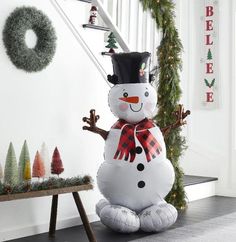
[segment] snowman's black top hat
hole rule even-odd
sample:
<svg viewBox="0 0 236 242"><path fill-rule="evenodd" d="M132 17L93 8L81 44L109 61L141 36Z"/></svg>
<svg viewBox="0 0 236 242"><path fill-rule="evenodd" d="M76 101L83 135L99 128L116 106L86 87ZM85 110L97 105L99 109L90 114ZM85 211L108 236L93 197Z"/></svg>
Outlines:
<svg viewBox="0 0 236 242"><path fill-rule="evenodd" d="M149 74L150 58L150 53L146 52L141 53L137 52L131 52L129 53L125 53L113 54L111 58L112 58L113 70L114 74L112 76L108 74L108 81L115 85L117 84L138 83L147 83L152 81Z"/></svg>

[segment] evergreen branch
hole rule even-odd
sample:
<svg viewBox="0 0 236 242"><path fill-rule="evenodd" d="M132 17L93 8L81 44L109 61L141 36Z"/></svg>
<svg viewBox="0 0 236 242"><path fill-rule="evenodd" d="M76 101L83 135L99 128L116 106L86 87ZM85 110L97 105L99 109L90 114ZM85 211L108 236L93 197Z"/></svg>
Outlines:
<svg viewBox="0 0 236 242"><path fill-rule="evenodd" d="M180 80L179 72L182 67L181 55L183 48L177 29L175 26L174 12L175 6L172 0L140 0L145 11L150 11L152 17L156 22L157 29L162 30L162 39L157 50L158 68L158 83L157 87L158 99L158 114L154 117L154 121L161 127L168 127L168 124L175 124L176 119L173 115L181 97ZM176 128L169 133L165 140L167 151L167 158L171 161L175 171L176 178L171 192L166 197L167 202L171 203L178 209L184 209L186 206L185 193L183 183L183 172L179 164L179 159L183 152L186 148L185 143L185 138L181 136L181 129L176 123Z"/></svg>
<svg viewBox="0 0 236 242"><path fill-rule="evenodd" d="M51 189L62 188L81 185L92 184L93 182L92 178L90 176L86 175L87 176L79 176L68 178L57 178L51 177L47 180L40 182L32 182L32 183L25 181L26 182L21 182L15 185L11 185L7 183L1 183L0 181L0 195L13 194L29 192L34 191L50 190Z"/></svg>

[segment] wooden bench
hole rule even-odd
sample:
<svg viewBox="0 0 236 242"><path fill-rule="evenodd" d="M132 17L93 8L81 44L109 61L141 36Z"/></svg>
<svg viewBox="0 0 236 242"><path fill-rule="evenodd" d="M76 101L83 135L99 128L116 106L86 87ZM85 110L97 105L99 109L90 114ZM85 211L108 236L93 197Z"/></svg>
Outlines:
<svg viewBox="0 0 236 242"><path fill-rule="evenodd" d="M0 195L0 202L16 200L20 199L24 199L40 197L47 196L52 196L51 213L49 229L49 234L50 238L55 236L56 228L57 213L58 203L58 194L72 193L73 197L79 213L89 241L92 242L96 242L96 239L91 227L87 216L82 202L81 200L78 192L93 189L93 188L92 184L88 184L86 185L81 185L55 189L36 191L32 191L24 193L12 194L4 195Z"/></svg>

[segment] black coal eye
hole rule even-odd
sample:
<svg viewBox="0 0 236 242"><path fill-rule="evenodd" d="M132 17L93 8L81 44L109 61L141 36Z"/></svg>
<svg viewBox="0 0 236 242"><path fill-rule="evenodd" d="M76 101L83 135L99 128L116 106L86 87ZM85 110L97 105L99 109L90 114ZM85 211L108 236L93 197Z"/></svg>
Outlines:
<svg viewBox="0 0 236 242"><path fill-rule="evenodd" d="M147 97L149 96L149 92L147 90L144 95Z"/></svg>
<svg viewBox="0 0 236 242"><path fill-rule="evenodd" d="M124 93L123 94L124 97L128 97L128 93L126 92Z"/></svg>

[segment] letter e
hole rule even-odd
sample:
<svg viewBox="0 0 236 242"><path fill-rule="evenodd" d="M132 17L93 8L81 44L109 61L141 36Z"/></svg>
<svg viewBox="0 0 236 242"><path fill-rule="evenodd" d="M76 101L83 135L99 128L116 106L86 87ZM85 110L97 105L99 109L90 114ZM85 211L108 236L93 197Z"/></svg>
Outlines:
<svg viewBox="0 0 236 242"><path fill-rule="evenodd" d="M206 102L214 102L213 96L213 92L206 92Z"/></svg>

